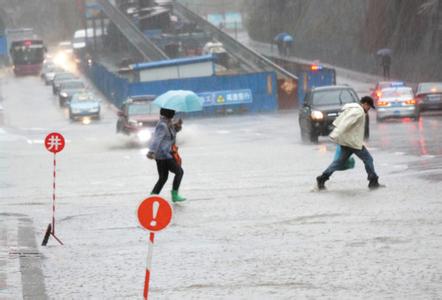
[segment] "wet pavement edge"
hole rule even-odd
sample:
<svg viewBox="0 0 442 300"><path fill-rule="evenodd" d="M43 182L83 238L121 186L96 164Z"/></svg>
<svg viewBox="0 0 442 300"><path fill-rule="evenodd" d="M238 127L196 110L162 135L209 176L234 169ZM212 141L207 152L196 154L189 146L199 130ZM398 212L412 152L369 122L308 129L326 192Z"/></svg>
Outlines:
<svg viewBox="0 0 442 300"><path fill-rule="evenodd" d="M25 299L45 300L50 298L47 297L41 260L42 256L38 249L32 220L25 215L19 214L14 214L0 213L0 265L5 272L0 272L0 299L16 299L21 296Z"/></svg>

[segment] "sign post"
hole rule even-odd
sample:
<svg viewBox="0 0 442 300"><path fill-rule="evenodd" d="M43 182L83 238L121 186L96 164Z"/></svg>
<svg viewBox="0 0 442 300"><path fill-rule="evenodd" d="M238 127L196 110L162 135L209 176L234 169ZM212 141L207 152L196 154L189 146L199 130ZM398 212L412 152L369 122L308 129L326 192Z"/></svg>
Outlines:
<svg viewBox="0 0 442 300"><path fill-rule="evenodd" d="M144 289L143 295L145 300L148 300L149 283L151 270L151 266L155 233L163 229L168 226L171 220L172 216L172 207L164 198L154 195L149 197L142 201L138 208L137 213L138 220L141 226L146 230L150 231L148 245L148 252L146 266L146 271Z"/></svg>
<svg viewBox="0 0 442 300"><path fill-rule="evenodd" d="M47 135L44 142L45 147L48 151L53 153L53 182L52 205L52 222L48 226L41 246L46 246L49 238L52 235L62 246L63 244L59 238L55 234L55 202L56 196L55 198L56 182L56 153L62 151L65 145L65 140L63 136L58 133L54 132Z"/></svg>

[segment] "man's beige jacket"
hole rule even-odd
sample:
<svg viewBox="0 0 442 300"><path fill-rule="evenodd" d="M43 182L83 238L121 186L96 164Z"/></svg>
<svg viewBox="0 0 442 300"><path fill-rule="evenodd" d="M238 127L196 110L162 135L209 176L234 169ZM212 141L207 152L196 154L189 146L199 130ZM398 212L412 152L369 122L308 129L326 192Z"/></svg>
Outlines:
<svg viewBox="0 0 442 300"><path fill-rule="evenodd" d="M356 103L351 103L344 105L342 112L333 123L334 127L335 126L334 130L330 133L329 137L336 143L342 146L346 146L352 148L361 150L363 146L363 142L365 127L365 114L364 110L360 104Z"/></svg>

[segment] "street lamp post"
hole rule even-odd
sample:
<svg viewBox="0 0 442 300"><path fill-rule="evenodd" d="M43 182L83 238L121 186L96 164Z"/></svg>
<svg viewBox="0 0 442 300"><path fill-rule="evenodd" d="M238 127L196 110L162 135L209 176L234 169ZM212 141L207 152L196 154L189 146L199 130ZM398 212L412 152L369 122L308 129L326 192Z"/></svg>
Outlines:
<svg viewBox="0 0 442 300"><path fill-rule="evenodd" d="M271 0L268 0L267 2L268 6L269 20L269 37L271 41L271 52L273 55L273 47L272 30L272 15L271 4Z"/></svg>

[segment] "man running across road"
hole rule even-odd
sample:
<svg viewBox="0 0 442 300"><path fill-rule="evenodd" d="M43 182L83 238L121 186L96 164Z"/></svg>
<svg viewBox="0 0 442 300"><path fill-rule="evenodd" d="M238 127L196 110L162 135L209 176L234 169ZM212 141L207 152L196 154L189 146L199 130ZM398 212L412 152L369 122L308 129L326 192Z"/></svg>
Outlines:
<svg viewBox="0 0 442 300"><path fill-rule="evenodd" d="M375 171L372 157L366 148L363 143L365 127L366 115L371 108L375 108L373 99L367 95L360 100L360 103L351 103L347 104L343 107L343 111L333 123L335 127L329 136L335 143L341 145L341 153L339 158L333 161L330 165L321 175L316 178L318 190L322 190L325 189L325 183L335 171L342 169L342 168L349 157L354 154L363 161L368 177L369 182L368 186L371 190L383 186L378 183L378 176Z"/></svg>

